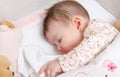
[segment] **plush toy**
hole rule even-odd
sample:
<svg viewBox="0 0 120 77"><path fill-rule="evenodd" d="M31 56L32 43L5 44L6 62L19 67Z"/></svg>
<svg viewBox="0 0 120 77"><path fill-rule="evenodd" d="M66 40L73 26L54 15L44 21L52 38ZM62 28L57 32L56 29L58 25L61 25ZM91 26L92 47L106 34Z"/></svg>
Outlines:
<svg viewBox="0 0 120 77"><path fill-rule="evenodd" d="M10 21L6 20L5 21L4 20L0 26L0 31L6 31L12 29L14 29L15 28L14 23L13 25Z"/></svg>
<svg viewBox="0 0 120 77"><path fill-rule="evenodd" d="M118 19L113 25L120 31L120 19Z"/></svg>
<svg viewBox="0 0 120 77"><path fill-rule="evenodd" d="M22 31L18 28L12 23L10 22L12 21L3 21L0 26L0 55L2 55L9 59L15 70L16 73L17 67L17 59L19 51L20 45L21 47L22 39ZM4 75L5 72L6 71L2 72ZM9 76L4 76L7 77L11 77ZM0 63L1 65L1 61ZM2 77L1 75L0 77Z"/></svg>
<svg viewBox="0 0 120 77"><path fill-rule="evenodd" d="M14 73L11 67L11 64L9 60L7 60L9 59L4 56L0 55L0 77L13 77L14 75Z"/></svg>

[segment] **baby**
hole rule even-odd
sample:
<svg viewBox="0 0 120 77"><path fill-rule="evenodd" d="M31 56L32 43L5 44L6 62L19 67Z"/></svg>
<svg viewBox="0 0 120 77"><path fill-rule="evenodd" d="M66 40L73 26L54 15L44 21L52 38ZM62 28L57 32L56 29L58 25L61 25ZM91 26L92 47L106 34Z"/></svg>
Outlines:
<svg viewBox="0 0 120 77"><path fill-rule="evenodd" d="M69 1L62 1L57 3L48 10L47 15L44 20L43 28L43 32L45 37L48 41L50 43L55 46L62 55L60 56L55 60L49 62L40 69L39 74L40 74L43 72L45 72L46 77L56 77L57 75L62 73L68 71L78 68L85 65L97 55L110 44L117 34L118 32L114 27L107 23L96 19L90 20L88 12L85 9L85 8L75 1L71 1L67 0Z"/></svg>

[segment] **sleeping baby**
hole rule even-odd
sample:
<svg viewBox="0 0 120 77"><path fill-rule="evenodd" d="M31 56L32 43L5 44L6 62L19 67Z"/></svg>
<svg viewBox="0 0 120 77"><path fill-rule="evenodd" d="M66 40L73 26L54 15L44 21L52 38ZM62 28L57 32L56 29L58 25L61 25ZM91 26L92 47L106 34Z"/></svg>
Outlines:
<svg viewBox="0 0 120 77"><path fill-rule="evenodd" d="M40 47L32 46L30 46L22 48L20 53L21 53L20 57L24 63L24 66L20 66L23 65L19 61L19 63L21 70L24 68L28 68L25 70L20 72L24 77L33 76L37 77L38 76L42 77L41 76L41 75L44 71L45 77L56 77L56 76L65 72L73 70L81 67L86 65L108 46L114 39L119 32L118 30L117 30L111 25L103 21L95 19L91 20L90 21L89 15L85 8L81 5L75 1L71 1L67 0L69 1L62 1L57 3L48 9L48 11L43 23L43 33L48 42L55 46L58 51L59 51L61 55L52 56L46 55ZM26 53L29 52L29 55Z"/></svg>
<svg viewBox="0 0 120 77"><path fill-rule="evenodd" d="M46 77L56 77L57 75L62 73L65 72L76 69L76 68L80 68L80 67L85 65L101 52L104 49L109 45L118 33L118 32L114 27L107 23L96 19L90 20L88 13L85 8L75 1L62 1L57 3L48 9L48 11L47 15L44 20L43 28L43 32L45 37L48 41L50 43L55 46L62 55L60 56L56 59L47 63L40 69L39 74L40 74L43 72L45 72Z"/></svg>

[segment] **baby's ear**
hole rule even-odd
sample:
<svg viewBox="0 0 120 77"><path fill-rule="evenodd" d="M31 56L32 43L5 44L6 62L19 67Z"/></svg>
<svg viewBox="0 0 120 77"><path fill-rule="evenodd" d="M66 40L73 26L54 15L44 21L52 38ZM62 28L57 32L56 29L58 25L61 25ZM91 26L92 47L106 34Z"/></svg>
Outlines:
<svg viewBox="0 0 120 77"><path fill-rule="evenodd" d="M76 16L72 18L72 22L74 26L76 26L78 30L83 31L83 27L81 18L78 16Z"/></svg>

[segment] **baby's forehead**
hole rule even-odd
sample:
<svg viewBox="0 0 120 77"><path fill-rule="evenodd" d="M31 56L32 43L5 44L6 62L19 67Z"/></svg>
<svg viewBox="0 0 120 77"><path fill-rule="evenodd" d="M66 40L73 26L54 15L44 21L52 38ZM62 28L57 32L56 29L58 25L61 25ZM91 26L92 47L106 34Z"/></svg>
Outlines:
<svg viewBox="0 0 120 77"><path fill-rule="evenodd" d="M46 37L47 41L51 43L52 44L53 44L57 33L57 30L53 30L49 29L50 30L46 31Z"/></svg>
<svg viewBox="0 0 120 77"><path fill-rule="evenodd" d="M51 19L47 24L47 30L45 31L45 35L48 34L58 33L58 32L68 26L68 23L65 22L61 20L57 20Z"/></svg>

